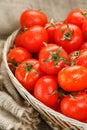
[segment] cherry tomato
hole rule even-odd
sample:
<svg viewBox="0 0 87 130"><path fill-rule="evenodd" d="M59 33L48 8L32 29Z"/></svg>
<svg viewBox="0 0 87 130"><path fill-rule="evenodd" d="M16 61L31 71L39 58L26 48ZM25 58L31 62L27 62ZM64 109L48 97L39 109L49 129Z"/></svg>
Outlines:
<svg viewBox="0 0 87 130"><path fill-rule="evenodd" d="M15 39L14 41L14 45L17 47L22 47L21 40L21 34L18 34Z"/></svg>
<svg viewBox="0 0 87 130"><path fill-rule="evenodd" d="M39 79L36 83L35 87L34 88L34 96L40 101L46 105L52 108L55 108L58 104L58 91L57 93L58 89L57 80L54 76L49 76L51 75L47 76L44 76Z"/></svg>
<svg viewBox="0 0 87 130"><path fill-rule="evenodd" d="M62 99L60 106L61 110L62 113L67 116L78 120L81 121L83 121L87 119L87 93L79 93L81 94L77 94L73 96L66 96L66 97Z"/></svg>
<svg viewBox="0 0 87 130"><path fill-rule="evenodd" d="M60 26L55 32L55 42L60 46L61 46L69 53L78 49L79 49L83 42L83 35L81 30L78 26L71 24L64 24L60 25Z"/></svg>
<svg viewBox="0 0 87 130"><path fill-rule="evenodd" d="M72 92L84 90L86 87L87 89L87 68L83 67L84 66L80 66L74 65L76 66L68 66L60 70L60 72L58 74L58 82L61 88L66 91L68 92Z"/></svg>
<svg viewBox="0 0 87 130"><path fill-rule="evenodd" d="M81 50L72 52L69 56L70 57L71 65L79 65L83 66L87 68L87 49L85 49Z"/></svg>
<svg viewBox="0 0 87 130"><path fill-rule="evenodd" d="M85 40L87 40L87 20L85 20L82 26L82 30L83 34Z"/></svg>
<svg viewBox="0 0 87 130"><path fill-rule="evenodd" d="M39 51L43 45L43 42L48 42L48 34L46 30L41 26L37 25L38 26L33 26L28 30L23 33L22 34L21 38L21 42L24 48L25 48L30 52L39 52Z"/></svg>
<svg viewBox="0 0 87 130"><path fill-rule="evenodd" d="M59 71L59 70L65 66L66 65L67 65L68 58L68 54L66 52L63 48L58 46L55 44L49 44L46 46L42 47L42 48L39 53L39 60L41 69L47 74L51 74L56 75Z"/></svg>
<svg viewBox="0 0 87 130"><path fill-rule="evenodd" d="M19 65L16 69L15 74L15 76L24 87L25 89L32 93L34 89L34 86L36 82L40 77L44 75L44 73L42 72L40 68L39 61L34 59L29 59L25 61L20 64Z"/></svg>
<svg viewBox="0 0 87 130"><path fill-rule="evenodd" d="M26 10L21 14L20 19L20 24L22 28L28 28L34 25L39 25L43 26L48 22L47 17L47 15L45 13L38 10L34 10L30 9L32 10Z"/></svg>
<svg viewBox="0 0 87 130"><path fill-rule="evenodd" d="M18 64L19 64L25 60L27 59L31 59L32 57L32 55L25 49L21 47L17 47L12 49L11 50L8 54L7 59L7 60L9 64L9 68L10 67L12 71L14 71Z"/></svg>
<svg viewBox="0 0 87 130"><path fill-rule="evenodd" d="M87 18L87 10L75 9L76 10L71 10L67 16L65 22L66 23L74 24L80 27L81 29L84 22Z"/></svg>
<svg viewBox="0 0 87 130"><path fill-rule="evenodd" d="M48 34L48 42L51 43L55 43L55 41L54 34L56 29L60 27L59 26L62 24L60 23L59 23L56 21L51 20L50 22L45 25L45 29L47 30Z"/></svg>

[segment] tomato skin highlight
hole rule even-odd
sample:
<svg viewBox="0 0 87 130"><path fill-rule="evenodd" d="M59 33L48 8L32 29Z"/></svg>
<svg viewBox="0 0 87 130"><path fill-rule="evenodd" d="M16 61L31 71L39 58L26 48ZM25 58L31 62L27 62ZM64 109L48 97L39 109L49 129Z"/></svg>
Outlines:
<svg viewBox="0 0 87 130"><path fill-rule="evenodd" d="M34 96L40 101L51 108L55 108L58 104L58 93L56 91L58 90L57 79L53 76L47 75L49 76L44 76L39 79L36 83L35 87L34 88Z"/></svg>
<svg viewBox="0 0 87 130"><path fill-rule="evenodd" d="M86 41L81 45L80 50L87 49L87 42Z"/></svg>
<svg viewBox="0 0 87 130"><path fill-rule="evenodd" d="M81 93L79 94L72 96L74 97L69 96L69 95L62 99L60 106L61 110L62 113L67 116L75 119L81 121L85 121L87 118L87 93Z"/></svg>
<svg viewBox="0 0 87 130"><path fill-rule="evenodd" d="M45 13L38 10L26 10L21 14L20 19L20 24L22 28L28 28L34 25L38 25L45 26L45 25L48 21L47 17Z"/></svg>
<svg viewBox="0 0 87 130"><path fill-rule="evenodd" d="M76 66L69 66L62 69L60 71L58 74L58 82L61 88L66 91L69 92L75 92L83 90L86 88L87 88L87 69L85 67L81 66L74 65Z"/></svg>

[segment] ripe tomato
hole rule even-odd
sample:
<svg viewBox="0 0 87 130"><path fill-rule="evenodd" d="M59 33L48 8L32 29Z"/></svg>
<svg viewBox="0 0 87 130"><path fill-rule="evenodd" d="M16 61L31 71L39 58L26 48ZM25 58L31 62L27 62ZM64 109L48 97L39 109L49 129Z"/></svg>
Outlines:
<svg viewBox="0 0 87 130"><path fill-rule="evenodd" d="M48 34L48 42L51 43L55 43L55 41L54 34L56 29L60 27L59 26L62 24L60 23L59 23L56 21L51 20L50 22L45 25L45 29L47 30Z"/></svg>
<svg viewBox="0 0 87 130"><path fill-rule="evenodd" d="M87 20L85 20L82 26L82 30L83 34L85 40L87 40Z"/></svg>
<svg viewBox="0 0 87 130"><path fill-rule="evenodd" d="M58 89L57 80L55 77L51 76L44 76L42 77L37 81L35 86L34 89L34 96L40 101L46 105L52 108L55 108L58 104L58 91L57 93Z"/></svg>
<svg viewBox="0 0 87 130"><path fill-rule="evenodd" d="M76 10L71 10L67 16L65 22L66 23L74 24L80 27L81 29L82 27L82 25L87 18L87 10L75 9Z"/></svg>
<svg viewBox="0 0 87 130"><path fill-rule="evenodd" d="M71 65L76 64L74 65L79 65L83 66L87 68L87 49L82 50L76 51L73 52L69 55L71 63Z"/></svg>
<svg viewBox="0 0 87 130"><path fill-rule="evenodd" d="M48 34L46 30L41 26L37 25L38 26L33 26L28 30L23 33L22 32L21 40L22 46L28 50L30 52L39 52L39 51L43 45L43 42L48 42Z"/></svg>
<svg viewBox="0 0 87 130"><path fill-rule="evenodd" d="M14 41L14 45L17 47L22 47L21 40L21 34L18 34L15 39Z"/></svg>
<svg viewBox="0 0 87 130"><path fill-rule="evenodd" d="M72 97L70 96L66 96L66 97L62 99L60 106L61 110L62 113L67 116L78 120L81 121L87 120L87 93L79 93L81 94L77 94Z"/></svg>
<svg viewBox="0 0 87 130"><path fill-rule="evenodd" d="M83 67L84 66L80 66L74 65L76 66L69 66L62 69L60 71L58 74L58 82L61 88L66 91L69 92L80 91L85 89L86 87L87 89L87 68Z"/></svg>
<svg viewBox="0 0 87 130"><path fill-rule="evenodd" d="M39 60L41 69L47 74L53 74L54 75L58 73L60 69L64 67L67 63L68 59L68 55L63 48L58 46L55 44L47 44L47 46L42 47L42 48L39 53Z"/></svg>
<svg viewBox="0 0 87 130"><path fill-rule="evenodd" d="M80 50L85 49L87 49L87 42L85 42L81 45Z"/></svg>
<svg viewBox="0 0 87 130"><path fill-rule="evenodd" d="M10 67L12 71L14 71L18 64L22 62L27 59L31 59L32 57L32 55L25 49L21 47L17 47L15 48L14 48L8 53L7 60L9 64L9 68Z"/></svg>
<svg viewBox="0 0 87 130"><path fill-rule="evenodd" d="M34 25L39 25L43 26L48 22L47 17L45 13L38 10L34 10L30 9L32 10L26 10L21 14L20 19L20 24L22 28L28 28Z"/></svg>
<svg viewBox="0 0 87 130"><path fill-rule="evenodd" d="M69 53L75 50L79 49L83 42L83 35L81 30L78 26L71 24L64 24L60 25L60 26L55 32L55 42L60 46L61 46Z"/></svg>
<svg viewBox="0 0 87 130"><path fill-rule="evenodd" d="M40 68L39 61L34 59L29 59L25 61L20 64L19 65L16 69L15 74L15 76L24 87L25 89L32 93L34 89L34 86L36 82L40 77L44 75L44 73L42 72Z"/></svg>

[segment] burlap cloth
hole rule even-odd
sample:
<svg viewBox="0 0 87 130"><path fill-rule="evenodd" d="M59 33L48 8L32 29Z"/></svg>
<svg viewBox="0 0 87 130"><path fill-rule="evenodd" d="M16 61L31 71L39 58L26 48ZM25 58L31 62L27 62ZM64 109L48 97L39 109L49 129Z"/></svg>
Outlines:
<svg viewBox="0 0 87 130"><path fill-rule="evenodd" d="M2 53L4 44L4 41L0 41L0 130L50 130L52 129L48 127L47 124L44 123L40 117L38 112L28 103L30 102L25 101L19 94L13 85L11 81L12 80L10 80L5 68L2 57Z"/></svg>

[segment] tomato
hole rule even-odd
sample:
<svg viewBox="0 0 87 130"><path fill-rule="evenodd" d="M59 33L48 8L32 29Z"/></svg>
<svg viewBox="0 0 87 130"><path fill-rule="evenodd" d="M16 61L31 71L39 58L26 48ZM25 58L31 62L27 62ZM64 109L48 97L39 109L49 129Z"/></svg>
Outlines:
<svg viewBox="0 0 87 130"><path fill-rule="evenodd" d="M15 39L14 41L14 45L17 47L22 47L21 40L21 34L18 34Z"/></svg>
<svg viewBox="0 0 87 130"><path fill-rule="evenodd" d="M30 9L32 10L26 10L21 14L20 19L20 24L22 28L28 28L34 25L39 25L43 26L48 22L47 17L47 15L45 13L38 10L34 10Z"/></svg>
<svg viewBox="0 0 87 130"><path fill-rule="evenodd" d="M37 25L38 26L33 26L28 30L23 33L22 32L21 41L22 46L28 50L30 52L39 52L39 51L43 45L43 42L48 42L48 34L46 30L41 26Z"/></svg>
<svg viewBox="0 0 87 130"><path fill-rule="evenodd" d="M21 47L18 47L11 49L12 50L8 53L7 60L11 69L13 69L14 72L14 70L17 66L19 64L25 60L27 59L31 59L32 57L32 55L25 49Z"/></svg>
<svg viewBox="0 0 87 130"><path fill-rule="evenodd" d="M60 72L58 74L58 82L61 88L66 91L68 92L72 92L84 90L86 87L87 89L87 68L83 67L84 66L80 66L74 65L76 66L68 66L60 70Z"/></svg>
<svg viewBox="0 0 87 130"><path fill-rule="evenodd" d="M77 94L72 97L73 96L66 96L66 97L62 99L60 106L61 110L62 113L67 116L78 120L81 121L83 121L87 119L87 93L79 93L81 94Z"/></svg>
<svg viewBox="0 0 87 130"><path fill-rule="evenodd" d="M87 40L87 20L85 20L82 26L82 30L83 34L85 40Z"/></svg>
<svg viewBox="0 0 87 130"><path fill-rule="evenodd" d="M34 86L36 82L40 77L44 75L44 74L41 70L40 68L39 61L34 59L29 59L25 61L18 65L18 66L15 71L15 76L18 80L24 87L26 90L32 93L34 89Z"/></svg>
<svg viewBox="0 0 87 130"><path fill-rule="evenodd" d="M75 24L76 25L80 27L81 29L84 22L87 18L87 10L75 9L76 10L71 10L68 14L66 18L65 23Z"/></svg>
<svg viewBox="0 0 87 130"><path fill-rule="evenodd" d="M55 32L55 42L60 46L61 46L69 53L78 49L79 49L83 42L83 35L81 30L78 26L71 24L62 24Z"/></svg>
<svg viewBox="0 0 87 130"><path fill-rule="evenodd" d="M45 29L47 30L48 34L48 42L51 43L55 43L55 41L54 34L56 29L60 27L59 26L62 24L60 23L59 23L56 21L51 20L50 22L45 25Z"/></svg>
<svg viewBox="0 0 87 130"><path fill-rule="evenodd" d="M87 68L87 49L85 49L81 50L72 52L69 56L71 61L71 65L76 64L74 65L79 65L83 66Z"/></svg>
<svg viewBox="0 0 87 130"><path fill-rule="evenodd" d="M40 101L46 105L52 108L55 108L58 104L58 91L57 93L58 89L57 80L54 76L49 76L51 75L47 76L49 75L45 76L44 76L39 79L36 83L34 89L34 96Z"/></svg>
<svg viewBox="0 0 87 130"><path fill-rule="evenodd" d="M67 63L68 59L68 55L65 50L61 47L60 47L55 44L47 44L47 46L42 47L39 53L39 60L41 69L47 74L51 74L56 75L59 71L60 69L64 67Z"/></svg>
<svg viewBox="0 0 87 130"><path fill-rule="evenodd" d="M87 49L87 42L85 42L81 45L80 50L85 49Z"/></svg>

